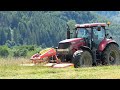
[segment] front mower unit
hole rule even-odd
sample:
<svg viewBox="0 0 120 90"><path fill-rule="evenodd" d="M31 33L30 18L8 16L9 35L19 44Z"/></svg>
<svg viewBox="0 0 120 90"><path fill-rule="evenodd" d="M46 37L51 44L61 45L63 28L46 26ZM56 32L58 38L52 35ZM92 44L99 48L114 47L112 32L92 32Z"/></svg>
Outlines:
<svg viewBox="0 0 120 90"><path fill-rule="evenodd" d="M56 54L56 50L53 48L48 48L46 49L45 49L36 54L35 54L29 59L32 60L32 65L30 63L30 67L31 66L34 66L40 63L44 63L45 61L46 64L42 66L57 68L63 68L71 66L73 66L73 64L71 63L63 63L57 58ZM27 63L27 65L26 64L22 66L28 66L29 66Z"/></svg>
<svg viewBox="0 0 120 90"><path fill-rule="evenodd" d="M36 54L33 55L30 59L30 61L31 59L34 64L38 63L47 62L54 62L58 63L59 60L58 59L56 55L56 50L53 48L49 48L45 49Z"/></svg>

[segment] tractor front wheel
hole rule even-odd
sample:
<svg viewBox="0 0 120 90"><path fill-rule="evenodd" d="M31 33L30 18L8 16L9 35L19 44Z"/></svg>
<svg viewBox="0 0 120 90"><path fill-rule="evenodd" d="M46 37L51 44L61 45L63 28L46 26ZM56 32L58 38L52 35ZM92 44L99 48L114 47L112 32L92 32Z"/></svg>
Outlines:
<svg viewBox="0 0 120 90"><path fill-rule="evenodd" d="M93 63L93 59L91 53L89 51L85 50L81 51L83 50L79 50L77 51L73 54L73 58L72 63L74 64L74 68L85 67L91 67Z"/></svg>
<svg viewBox="0 0 120 90"><path fill-rule="evenodd" d="M118 46L114 44L110 44L112 45L107 46L105 50L103 51L102 56L102 64L105 65L116 65L120 64L120 54Z"/></svg>

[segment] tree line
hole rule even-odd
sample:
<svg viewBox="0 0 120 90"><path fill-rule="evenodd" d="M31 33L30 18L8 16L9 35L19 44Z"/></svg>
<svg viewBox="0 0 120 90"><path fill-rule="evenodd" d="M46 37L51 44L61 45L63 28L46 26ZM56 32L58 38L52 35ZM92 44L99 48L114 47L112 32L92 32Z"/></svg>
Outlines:
<svg viewBox="0 0 120 90"><path fill-rule="evenodd" d="M105 17L106 14L109 18L111 14L113 16L117 14L118 14L118 12L114 13L115 12L104 12L86 11L1 11L0 14L0 45L7 45L8 47L24 45L36 45L40 46L45 47L57 46L59 41L65 39L66 39L66 32L67 28L66 23L72 20L73 20L77 23L83 24L81 23L98 22L106 22L111 19ZM115 30L110 30L110 33L117 37L119 35L120 31L120 26L117 22L117 24L112 23L112 29L114 29Z"/></svg>

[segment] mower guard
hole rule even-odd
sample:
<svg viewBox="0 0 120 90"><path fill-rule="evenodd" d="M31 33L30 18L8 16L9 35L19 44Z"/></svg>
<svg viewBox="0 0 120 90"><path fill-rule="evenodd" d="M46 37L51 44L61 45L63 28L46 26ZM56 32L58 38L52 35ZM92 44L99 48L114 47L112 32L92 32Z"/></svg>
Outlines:
<svg viewBox="0 0 120 90"><path fill-rule="evenodd" d="M48 63L42 66L46 67L59 68L64 68L69 67L74 65L71 63L59 63L61 64L53 63ZM39 64L30 63L32 64L28 63L30 64L20 64L20 66L35 66Z"/></svg>
<svg viewBox="0 0 120 90"><path fill-rule="evenodd" d="M64 68L69 67L74 65L71 63L59 63L61 64L53 63L47 63L49 64L45 64L44 66L56 68Z"/></svg>

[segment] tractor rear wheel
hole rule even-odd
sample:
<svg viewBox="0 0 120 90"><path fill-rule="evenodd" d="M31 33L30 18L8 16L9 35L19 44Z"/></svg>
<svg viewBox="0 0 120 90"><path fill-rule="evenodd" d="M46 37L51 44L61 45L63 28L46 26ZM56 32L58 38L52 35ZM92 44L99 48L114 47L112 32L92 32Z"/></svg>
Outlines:
<svg viewBox="0 0 120 90"><path fill-rule="evenodd" d="M102 56L102 64L105 65L116 65L120 64L120 54L118 46L114 44L110 44L112 45L107 46L105 50L103 51Z"/></svg>
<svg viewBox="0 0 120 90"><path fill-rule="evenodd" d="M85 50L81 51L83 50L79 50L77 51L73 54L73 58L72 63L74 64L74 68L85 67L91 67L93 62L92 60L93 60L91 53L89 51Z"/></svg>

